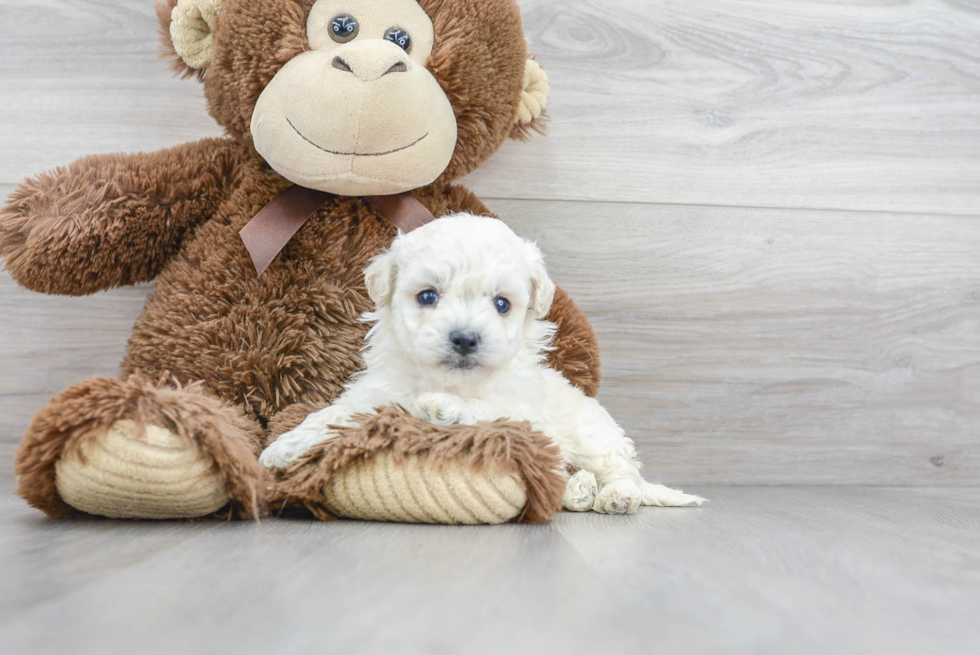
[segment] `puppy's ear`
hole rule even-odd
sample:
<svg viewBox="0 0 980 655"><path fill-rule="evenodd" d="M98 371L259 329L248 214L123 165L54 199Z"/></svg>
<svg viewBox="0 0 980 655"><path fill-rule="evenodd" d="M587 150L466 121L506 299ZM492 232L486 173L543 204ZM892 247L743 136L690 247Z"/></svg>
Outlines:
<svg viewBox="0 0 980 655"><path fill-rule="evenodd" d="M535 244L526 241L526 255L530 272L531 293L530 306L536 318L543 319L548 315L556 292L556 286L548 275L542 254Z"/></svg>
<svg viewBox="0 0 980 655"><path fill-rule="evenodd" d="M394 289L396 272L396 266L394 258L390 252L385 252L375 257L365 271L365 281L369 296L378 309L385 307L390 303Z"/></svg>

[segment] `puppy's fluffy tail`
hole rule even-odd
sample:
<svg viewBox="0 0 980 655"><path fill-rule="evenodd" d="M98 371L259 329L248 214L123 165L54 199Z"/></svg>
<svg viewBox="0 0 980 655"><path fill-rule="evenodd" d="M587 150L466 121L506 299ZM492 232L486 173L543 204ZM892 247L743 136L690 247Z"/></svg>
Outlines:
<svg viewBox="0 0 980 655"><path fill-rule="evenodd" d="M707 499L684 493L680 490L670 488L663 485L655 484L644 481L642 484L643 493L642 504L648 506L678 507L683 506L694 505L701 506Z"/></svg>

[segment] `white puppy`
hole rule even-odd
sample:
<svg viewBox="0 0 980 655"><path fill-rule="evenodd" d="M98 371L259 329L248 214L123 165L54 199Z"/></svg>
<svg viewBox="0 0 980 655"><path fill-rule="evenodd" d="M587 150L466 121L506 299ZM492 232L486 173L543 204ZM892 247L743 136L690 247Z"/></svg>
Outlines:
<svg viewBox="0 0 980 655"><path fill-rule="evenodd" d="M366 286L377 310L365 317L375 322L366 339L365 370L355 376L332 405L309 416L300 426L282 435L261 454L260 462L268 468L283 468L302 457L311 447L336 435L329 427L352 425L352 416L397 402L418 418L443 425L509 418L528 421L558 445L568 466L580 470L569 480L563 503L567 509L617 514L634 512L640 504L670 506L701 504L704 499L642 480L633 443L602 406L545 363L545 354L556 325L546 321L556 288L547 275L541 253L535 245L518 237L501 220L464 214L443 217L394 240L390 250L374 259L366 271Z"/></svg>

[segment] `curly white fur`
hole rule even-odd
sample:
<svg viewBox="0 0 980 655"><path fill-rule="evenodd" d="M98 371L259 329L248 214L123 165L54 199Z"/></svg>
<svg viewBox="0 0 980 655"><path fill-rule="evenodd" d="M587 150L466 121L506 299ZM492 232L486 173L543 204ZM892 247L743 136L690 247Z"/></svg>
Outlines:
<svg viewBox="0 0 980 655"><path fill-rule="evenodd" d="M633 443L598 401L585 395L544 361L555 326L546 320L555 291L537 246L516 236L501 220L465 214L444 217L395 240L390 250L374 259L366 272L367 288L377 310L365 317L375 322L366 339L365 370L356 376L332 406L310 415L300 426L282 435L261 454L260 462L268 468L283 468L302 457L312 446L336 435L329 427L351 425L351 417L395 402L404 406L416 417L438 424L467 424L504 418L527 421L558 444L568 467L580 470L570 479L563 503L568 510L618 514L635 512L639 505L677 506L702 503L704 499L643 481ZM427 306L420 301L421 292L433 291L438 299ZM459 334L465 334L470 346L460 344ZM510 309L501 312L501 298Z"/></svg>

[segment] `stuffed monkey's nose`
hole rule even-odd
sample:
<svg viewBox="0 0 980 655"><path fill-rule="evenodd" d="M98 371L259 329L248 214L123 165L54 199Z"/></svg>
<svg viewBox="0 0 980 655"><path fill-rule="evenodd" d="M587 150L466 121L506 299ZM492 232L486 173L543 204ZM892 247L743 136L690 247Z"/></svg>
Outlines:
<svg viewBox="0 0 980 655"><path fill-rule="evenodd" d="M353 72L346 60L339 56L335 56L332 61L332 66L335 68L345 72Z"/></svg>
<svg viewBox="0 0 980 655"><path fill-rule="evenodd" d="M364 82L371 82L391 73L408 72L408 57L400 48L383 45L376 47L350 48L334 57L331 63L333 67L344 72L351 73Z"/></svg>
<svg viewBox="0 0 980 655"><path fill-rule="evenodd" d="M465 331L453 331L450 335L450 339L454 351L461 355L467 355L476 350L479 343L479 337L477 333Z"/></svg>

